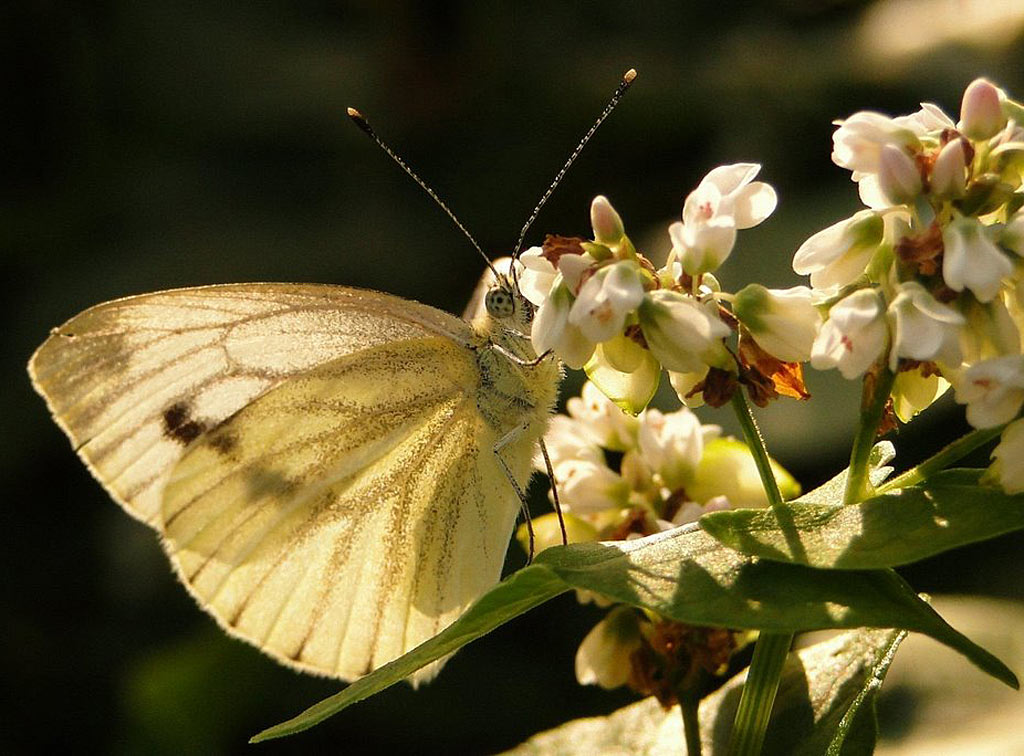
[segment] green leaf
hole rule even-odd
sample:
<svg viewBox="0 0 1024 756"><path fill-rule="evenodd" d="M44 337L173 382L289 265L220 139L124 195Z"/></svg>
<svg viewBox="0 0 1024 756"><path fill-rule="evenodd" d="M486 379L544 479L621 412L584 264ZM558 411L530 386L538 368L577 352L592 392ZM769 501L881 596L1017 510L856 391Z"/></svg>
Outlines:
<svg viewBox="0 0 1024 756"><path fill-rule="evenodd" d="M799 497L795 502L808 502L826 504L841 505L843 501L847 478L848 470L844 470L833 478L817 488ZM891 474L893 468L888 466L888 462L895 458L895 448L891 442L883 441L876 444L871 450L868 461L869 469L869 480L873 486L877 486Z"/></svg>
<svg viewBox="0 0 1024 756"><path fill-rule="evenodd" d="M467 612L441 634L288 721L257 734L253 742L299 732L357 702L400 681L422 667L453 652L518 615L571 588L594 591L619 602L650 609L670 618L692 624L789 632L811 629L868 627L902 628L922 632L962 653L981 669L1015 688L1018 680L1000 661L949 626L892 571L849 571L838 580L834 572L752 558L724 546L693 525L633 541L577 544L551 548L541 553L533 564L513 574L473 604Z"/></svg>
<svg viewBox="0 0 1024 756"><path fill-rule="evenodd" d="M861 630L848 632L790 655L784 668L763 753L848 756L872 753L876 734L873 712L874 698L905 632L890 630ZM682 722L678 706L666 711L651 697L606 716L577 720L537 735L508 753L519 755L556 753L684 753ZM739 697L747 673L743 671L702 701L698 712L704 756L725 755Z"/></svg>
<svg viewBox="0 0 1024 756"><path fill-rule="evenodd" d="M404 655L356 681L337 694L321 701L293 718L262 731L249 740L254 743L296 733L311 727L354 703L369 697L404 679L420 668L455 651L515 617L567 590L567 586L545 567L533 565L515 572L474 603L458 620L436 636Z"/></svg>
<svg viewBox="0 0 1024 756"><path fill-rule="evenodd" d="M794 501L771 510L735 510L710 513L701 518L700 526L721 543L749 555L829 569L877 569L911 563L947 550L1024 528L1024 494L1008 495L997 488L979 485L982 470L949 470L936 474L922 483L873 497L854 505L842 506Z"/></svg>
<svg viewBox="0 0 1024 756"><path fill-rule="evenodd" d="M578 544L550 549L540 554L535 563L549 567L572 588L591 590L616 601L650 609L672 619L690 624L786 632L814 629L870 627L900 628L924 633L962 653L979 668L1014 688L1018 686L1017 678L1002 662L952 628L892 570L851 570L839 576L834 572L750 557L722 545L695 526L686 526L637 540L606 543Z"/></svg>

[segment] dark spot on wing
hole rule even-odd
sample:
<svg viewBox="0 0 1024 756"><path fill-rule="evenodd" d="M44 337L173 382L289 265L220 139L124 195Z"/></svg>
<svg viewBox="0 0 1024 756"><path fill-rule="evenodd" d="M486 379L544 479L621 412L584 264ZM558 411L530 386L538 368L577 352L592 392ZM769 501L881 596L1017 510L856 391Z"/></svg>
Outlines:
<svg viewBox="0 0 1024 756"><path fill-rule="evenodd" d="M267 496L288 495L297 487L296 483L280 473L266 468L256 468L246 472L246 481L249 498L258 499Z"/></svg>
<svg viewBox="0 0 1024 756"><path fill-rule="evenodd" d="M212 435L209 440L210 446L219 453L225 456L229 456L238 444L238 439L234 434L227 430L223 430Z"/></svg>
<svg viewBox="0 0 1024 756"><path fill-rule="evenodd" d="M164 432L166 436L185 445L189 444L204 432L205 428L202 424L191 417L188 405L182 402L178 402L169 407L163 414L164 426Z"/></svg>

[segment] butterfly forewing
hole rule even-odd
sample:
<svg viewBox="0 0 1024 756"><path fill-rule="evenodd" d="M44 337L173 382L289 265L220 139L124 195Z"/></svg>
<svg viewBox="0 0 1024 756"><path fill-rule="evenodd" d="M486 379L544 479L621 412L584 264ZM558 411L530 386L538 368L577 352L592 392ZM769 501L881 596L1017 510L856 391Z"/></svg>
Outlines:
<svg viewBox="0 0 1024 756"><path fill-rule="evenodd" d="M468 324L438 310L384 294L331 286L280 284L238 284L167 291L113 301L90 308L57 329L35 353L29 367L33 383L91 471L128 512L158 529L161 498L167 475L188 444L285 379L310 368L369 347L402 339L439 335L465 346L475 338Z"/></svg>

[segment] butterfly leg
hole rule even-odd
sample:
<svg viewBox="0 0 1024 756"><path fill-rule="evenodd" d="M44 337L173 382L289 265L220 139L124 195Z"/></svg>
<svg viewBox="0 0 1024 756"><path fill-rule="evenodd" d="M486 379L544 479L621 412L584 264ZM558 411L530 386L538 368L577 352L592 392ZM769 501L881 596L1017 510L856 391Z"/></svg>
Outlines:
<svg viewBox="0 0 1024 756"><path fill-rule="evenodd" d="M548 451L542 436L539 440L539 445L545 464L547 474L549 478L553 499L554 508L559 522L563 545L567 545L567 534L559 496L557 483Z"/></svg>
<svg viewBox="0 0 1024 756"><path fill-rule="evenodd" d="M527 527L529 538L529 544L527 564L531 564L535 551L535 536L527 498L524 491L515 478L510 468L501 453L504 448L514 441L530 427L528 422L508 432L494 444L492 450L521 503L521 507Z"/></svg>

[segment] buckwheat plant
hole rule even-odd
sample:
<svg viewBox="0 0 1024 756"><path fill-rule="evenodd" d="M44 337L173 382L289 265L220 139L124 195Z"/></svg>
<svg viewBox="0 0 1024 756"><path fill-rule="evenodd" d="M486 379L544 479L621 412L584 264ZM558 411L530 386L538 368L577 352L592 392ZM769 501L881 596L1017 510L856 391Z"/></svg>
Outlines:
<svg viewBox="0 0 1024 756"><path fill-rule="evenodd" d="M666 229L672 249L660 267L635 246L608 198L597 196L590 207L592 238L553 236L519 256L513 271L533 306L532 340L538 354L554 353L568 368L585 370L589 381L552 422L536 467L553 475L561 511L534 519L536 559L501 583L447 630L423 646L261 737L299 730L394 682L541 602L567 590L608 610L579 646L574 666L579 683L629 687L650 698L601 720L570 724L536 736L521 747L522 752L676 749L694 753L838 753L875 743L874 698L899 644L908 631L930 634L1006 685L1018 687L1017 677L1000 661L952 628L891 568L1024 527L1024 353L1024 107L991 82L978 78L964 93L958 122L931 103L898 118L864 110L836 123L832 161L850 172L865 209L809 236L793 254L793 271L808 280L783 290L752 283L728 292L717 273L733 252L738 232L766 221L777 207L776 193L751 162L712 169L685 199L681 218ZM769 456L750 407L781 399L807 401L803 364L859 382L862 404L848 468L822 487L802 495L796 481ZM894 446L877 437L909 421L950 389L975 430L893 477ZM690 407L733 407L744 439L725 438L718 426L701 424ZM847 630L836 638L788 656L795 632L825 628ZM648 407L664 372L683 407L669 413ZM988 469L954 468L964 456L995 441ZM738 663L736 652L755 642L750 666L709 694Z"/></svg>

